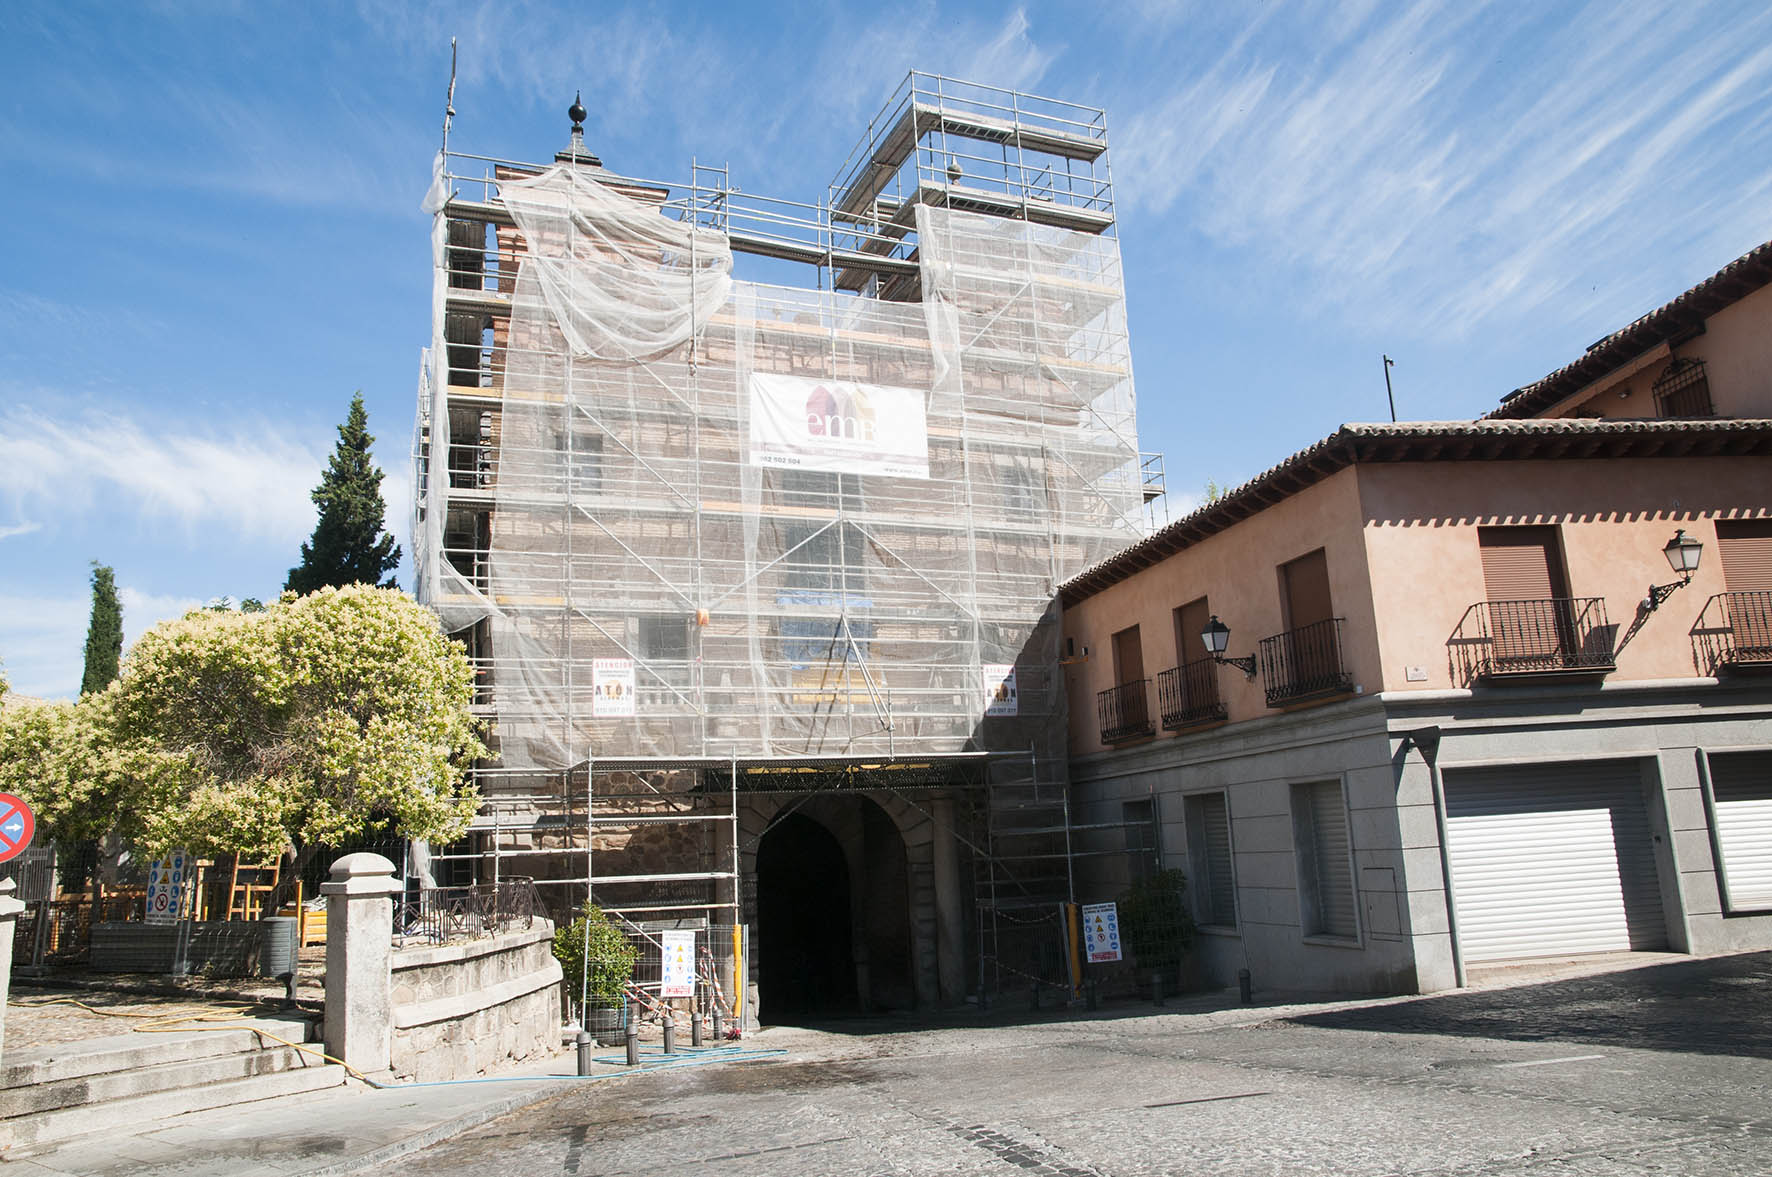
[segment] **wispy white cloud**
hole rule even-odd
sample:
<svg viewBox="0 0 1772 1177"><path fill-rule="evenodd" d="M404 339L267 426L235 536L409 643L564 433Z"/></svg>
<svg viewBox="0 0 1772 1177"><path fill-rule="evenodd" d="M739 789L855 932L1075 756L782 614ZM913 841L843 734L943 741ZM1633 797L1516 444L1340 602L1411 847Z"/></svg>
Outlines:
<svg viewBox="0 0 1772 1177"><path fill-rule="evenodd" d="M1208 44L1159 89L1135 99L1116 136L1115 176L1131 208L1183 219L1267 277L1256 297L1281 297L1377 323L1404 317L1423 333L1457 337L1499 317L1529 319L1556 303L1560 313L1626 319L1702 273L1663 274L1652 261L1669 243L1689 241L1701 209L1705 231L1737 249L1766 238L1764 194L1772 168L1772 13L1696 11L1681 7L1593 5L1573 14L1425 0L1405 7L1303 9ZM1585 297L1593 274L1627 274L1600 296Z"/></svg>
<svg viewBox="0 0 1772 1177"><path fill-rule="evenodd" d="M19 524L0 526L0 540L30 534L41 529L41 523L28 521Z"/></svg>
<svg viewBox="0 0 1772 1177"><path fill-rule="evenodd" d="M1025 8L1018 7L1010 13L993 38L977 49L962 65L960 76L986 84L1013 89L1024 89L1037 86L1063 46L1042 47L1030 37L1031 26Z"/></svg>
<svg viewBox="0 0 1772 1177"><path fill-rule="evenodd" d="M13 691L41 698L69 698L78 694L84 665L84 647L90 615L91 600L83 585L80 591L63 596L0 594L0 655ZM119 585L118 595L123 614L125 651L148 629L163 620L178 617L203 603L184 596L148 593L127 585Z"/></svg>
<svg viewBox="0 0 1772 1177"><path fill-rule="evenodd" d="M268 426L253 434L242 429L226 434L153 427L115 414L89 410L63 420L23 407L0 410L0 469L7 471L2 494L16 513L64 519L95 512L210 531L209 543L219 527L234 541L247 540L286 547L310 531L315 516L310 496L323 462L319 455L282 437Z"/></svg>

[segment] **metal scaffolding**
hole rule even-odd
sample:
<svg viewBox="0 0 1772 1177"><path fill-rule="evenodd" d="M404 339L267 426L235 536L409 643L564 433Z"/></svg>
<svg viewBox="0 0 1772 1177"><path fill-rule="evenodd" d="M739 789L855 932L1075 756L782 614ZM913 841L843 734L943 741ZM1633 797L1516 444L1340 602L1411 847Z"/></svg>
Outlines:
<svg viewBox="0 0 1772 1177"><path fill-rule="evenodd" d="M540 860L625 911L702 911L726 924L739 901L738 794L767 785L740 770L842 759L884 767L1009 753L983 790L1006 799L982 824L984 889L1039 903L1052 896L999 842L1019 837L1029 859L1069 854L1039 832L1068 823L1056 586L1142 535L1153 469L1141 459L1102 111L913 72L841 167L826 199L811 205L741 193L724 170L694 164L685 185L634 180L607 171L578 138L549 166L443 151L433 184L434 326L422 366L415 451L417 593L469 647L497 759L479 771L493 856ZM733 280L733 251L806 262L816 279L805 289Z"/></svg>

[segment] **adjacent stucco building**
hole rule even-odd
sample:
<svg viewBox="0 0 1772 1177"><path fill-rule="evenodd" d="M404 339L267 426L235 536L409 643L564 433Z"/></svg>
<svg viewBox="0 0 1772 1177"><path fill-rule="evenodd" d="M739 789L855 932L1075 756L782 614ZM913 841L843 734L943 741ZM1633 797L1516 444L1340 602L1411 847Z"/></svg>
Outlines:
<svg viewBox="0 0 1772 1177"><path fill-rule="evenodd" d="M1772 327L1772 243L1593 347L1579 361L1512 395L1485 421L1348 426L1241 487L1063 585L1066 646L1085 653L1067 666L1073 782L1081 822L1155 811L1164 863L1187 868L1199 924L1201 979L1227 985L1247 966L1259 987L1409 992L1460 985L1466 964L1636 948L1704 952L1772 945L1772 680L1754 673L1772 668ZM1696 542L1698 565L1688 578L1670 566ZM1215 661L1201 637L1210 628L1225 645Z"/></svg>

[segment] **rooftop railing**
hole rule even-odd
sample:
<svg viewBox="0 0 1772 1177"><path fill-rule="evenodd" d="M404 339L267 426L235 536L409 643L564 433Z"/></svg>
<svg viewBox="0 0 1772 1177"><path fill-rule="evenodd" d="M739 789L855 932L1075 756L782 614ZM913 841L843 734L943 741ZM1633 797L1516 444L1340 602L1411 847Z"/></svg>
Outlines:
<svg viewBox="0 0 1772 1177"><path fill-rule="evenodd" d="M1158 703L1162 726L1165 730L1177 731L1205 724L1224 721L1228 715L1217 689L1216 663L1209 657L1162 671L1157 677Z"/></svg>
<svg viewBox="0 0 1772 1177"><path fill-rule="evenodd" d="M1747 669L1772 670L1772 591L1718 593L1708 600L1690 633L1695 665L1699 673L1713 676L1722 671Z"/></svg>
<svg viewBox="0 0 1772 1177"><path fill-rule="evenodd" d="M1263 639L1258 646L1258 664L1264 685L1267 705L1271 707L1351 691L1352 680L1344 662L1342 646L1342 618L1331 618Z"/></svg>
<svg viewBox="0 0 1772 1177"><path fill-rule="evenodd" d="M1614 669L1616 628L1608 622L1603 598L1555 598L1478 602L1468 607L1447 645L1455 681L1465 683L1528 676L1604 673Z"/></svg>
<svg viewBox="0 0 1772 1177"><path fill-rule="evenodd" d="M1148 679L1139 679L1114 686L1098 694L1098 713L1102 743L1114 743L1150 735L1154 733L1148 705Z"/></svg>

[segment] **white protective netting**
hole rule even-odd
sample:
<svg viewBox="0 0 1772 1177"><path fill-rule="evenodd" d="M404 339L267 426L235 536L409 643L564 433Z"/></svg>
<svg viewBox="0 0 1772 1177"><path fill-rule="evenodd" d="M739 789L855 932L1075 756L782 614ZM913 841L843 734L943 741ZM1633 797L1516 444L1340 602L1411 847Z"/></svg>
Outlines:
<svg viewBox="0 0 1772 1177"><path fill-rule="evenodd" d="M727 241L662 215L656 203L566 164L501 188L516 228L499 230L499 274L482 285L509 295L509 317L494 324L471 392L440 325L427 368L430 477L420 468L420 592L450 628L479 627L484 686L505 770L558 770L591 756L920 755L1033 747L1062 758L1063 722L1053 595L1059 582L1138 537L1140 505L1133 393L1117 244L1111 239L963 212L918 209L924 302L904 303L731 281ZM763 455L760 387L813 388L823 398L826 386L903 421L922 415L928 477L913 458L889 466ZM468 478L437 476L444 427L485 454ZM1018 698L987 715L987 698L1013 666ZM437 230L439 275L447 266L448 230Z"/></svg>

